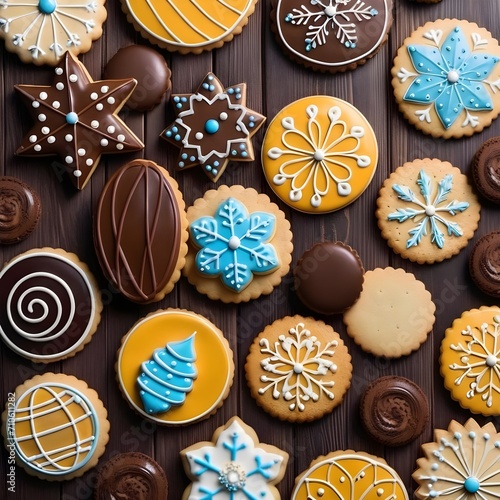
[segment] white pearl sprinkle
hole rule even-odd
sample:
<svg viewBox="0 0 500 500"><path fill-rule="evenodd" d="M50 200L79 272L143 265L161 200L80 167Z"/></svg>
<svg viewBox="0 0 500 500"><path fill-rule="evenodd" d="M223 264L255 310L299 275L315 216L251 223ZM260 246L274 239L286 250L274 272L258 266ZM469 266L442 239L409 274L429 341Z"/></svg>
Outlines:
<svg viewBox="0 0 500 500"><path fill-rule="evenodd" d="M198 140L202 140L203 138L203 133L199 132L195 134L195 138Z"/></svg>
<svg viewBox="0 0 500 500"><path fill-rule="evenodd" d="M126 138L125 135L121 134L120 133L117 137L117 140L120 142L124 142Z"/></svg>
<svg viewBox="0 0 500 500"><path fill-rule="evenodd" d="M116 146L116 149L121 150L125 147L124 146L122 143L118 143Z"/></svg>
<svg viewBox="0 0 500 500"><path fill-rule="evenodd" d="M78 178L78 176L79 178L82 174L81 170L75 170L73 173L74 176Z"/></svg>
<svg viewBox="0 0 500 500"><path fill-rule="evenodd" d="M37 101L33 101L32 103L32 107L34 108L38 108L40 105L41 104Z"/></svg>
<svg viewBox="0 0 500 500"><path fill-rule="evenodd" d="M38 114L38 119L41 123L42 122L46 121L46 117L47 118L45 114L40 114L39 116Z"/></svg>
<svg viewBox="0 0 500 500"><path fill-rule="evenodd" d="M93 165L93 160L91 159L87 159L86 161L86 165L89 166L89 167Z"/></svg>
<svg viewBox="0 0 500 500"><path fill-rule="evenodd" d="M69 77L70 82L74 83L78 81L78 76L75 74L71 74Z"/></svg>
<svg viewBox="0 0 500 500"><path fill-rule="evenodd" d="M55 69L55 70L56 75L60 75L59 76L63 74L63 69L59 67Z"/></svg>
<svg viewBox="0 0 500 500"><path fill-rule="evenodd" d="M109 87L107 86L102 86L101 88L101 92L103 93L107 93L109 91Z"/></svg>
<svg viewBox="0 0 500 500"><path fill-rule="evenodd" d="M107 102L111 105L115 104L115 98L113 97L109 97L107 100Z"/></svg>
<svg viewBox="0 0 500 500"><path fill-rule="evenodd" d="M68 165L69 164L73 163L73 158L71 156L67 156L66 158L65 156L65 161Z"/></svg>
<svg viewBox="0 0 500 500"><path fill-rule="evenodd" d="M41 130L42 133L46 135L50 133L50 128L48 127L42 127Z"/></svg>
<svg viewBox="0 0 500 500"><path fill-rule="evenodd" d="M50 144L54 144L52 143L56 142L56 138L54 136L50 136L47 138L47 142Z"/></svg>
<svg viewBox="0 0 500 500"><path fill-rule="evenodd" d="M94 100L98 99L98 94L96 92L92 92L94 93L91 93L90 97L93 101Z"/></svg>
<svg viewBox="0 0 500 500"><path fill-rule="evenodd" d="M93 120L91 123L91 127L95 129L97 129L99 126L99 122L97 120Z"/></svg>
<svg viewBox="0 0 500 500"><path fill-rule="evenodd" d="M102 103L98 103L96 106L97 111L99 111L103 110L104 107Z"/></svg>
<svg viewBox="0 0 500 500"><path fill-rule="evenodd" d="M36 142L37 141L37 137L36 135L32 135L29 137L29 141L32 143Z"/></svg>
<svg viewBox="0 0 500 500"><path fill-rule="evenodd" d="M60 107L60 103L59 101L55 101L52 103L52 107L55 109L59 109Z"/></svg>
<svg viewBox="0 0 500 500"><path fill-rule="evenodd" d="M67 142L71 142L73 140L73 136L71 134L67 134L65 137L65 139Z"/></svg>
<svg viewBox="0 0 500 500"><path fill-rule="evenodd" d="M100 142L101 146L106 147L108 144L109 143L107 139L103 138Z"/></svg>
<svg viewBox="0 0 500 500"><path fill-rule="evenodd" d="M86 150L82 148L79 148L77 152L79 156L84 156L86 154Z"/></svg>
<svg viewBox="0 0 500 500"><path fill-rule="evenodd" d="M61 82L60 82L56 84L56 89L60 91L64 90L65 87L63 83Z"/></svg>
<svg viewBox="0 0 500 500"><path fill-rule="evenodd" d="M115 131L115 127L111 125L107 127L107 132L111 134L113 134Z"/></svg>
<svg viewBox="0 0 500 500"><path fill-rule="evenodd" d="M220 120L223 121L227 120L228 116L229 115L225 112L222 112L219 116Z"/></svg>
<svg viewBox="0 0 500 500"><path fill-rule="evenodd" d="M45 92L40 92L39 96L40 100L46 100L48 96L49 95Z"/></svg>
<svg viewBox="0 0 500 500"><path fill-rule="evenodd" d="M42 147L41 149L41 146L38 144L34 146L34 150L37 152L41 151Z"/></svg>

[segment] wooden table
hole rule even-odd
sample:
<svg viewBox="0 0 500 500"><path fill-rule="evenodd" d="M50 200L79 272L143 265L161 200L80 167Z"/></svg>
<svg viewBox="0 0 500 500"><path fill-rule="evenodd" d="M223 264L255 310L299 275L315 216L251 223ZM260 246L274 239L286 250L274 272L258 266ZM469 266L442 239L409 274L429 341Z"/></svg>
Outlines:
<svg viewBox="0 0 500 500"><path fill-rule="evenodd" d="M178 181L188 205L214 185L197 169L175 174L173 167L178 150L159 140L159 134L172 119L172 112L165 102L147 114L121 112L126 122L146 143L143 153L104 157L86 189L79 193L51 167L52 159L34 160L14 157L14 152L31 125L31 118L13 90L13 84L51 84L53 69L21 64L16 56L0 50L0 174L18 176L33 186L42 195L43 215L39 227L25 242L0 248L0 262L6 262L19 253L35 247L61 247L77 254L90 265L102 288L105 305L103 319L91 343L72 359L48 365L35 365L16 355L0 342L0 382L2 403L18 384L37 373L52 371L76 375L98 391L108 410L111 427L110 440L102 461L119 451L140 451L153 456L164 467L169 481L170 498L177 500L188 483L178 455L180 449L202 440L210 439L214 430L236 414L256 429L262 442L274 444L291 454L287 472L279 487L284 500L290 496L296 475L307 467L313 458L337 449L361 450L384 457L399 473L411 494L415 487L411 477L421 443L431 440L433 427L446 428L452 417L463 423L472 415L452 400L438 371L439 346L445 330L464 310L495 302L475 289L466 267L471 245L451 260L433 266L412 264L393 253L382 238L374 216L376 193L391 171L406 161L427 156L448 160L468 174L473 154L486 139L500 134L500 119L480 134L461 140L437 140L423 135L405 122L393 99L390 78L391 59L407 34L427 21L451 16L476 22L500 38L500 2L496 0L447 0L435 5L416 4L407 0L395 0L394 21L388 43L365 65L345 74L327 75L311 72L289 61L279 49L269 28L270 1L261 0L243 33L219 50L197 56L163 53L171 67L174 93L193 92L208 71L213 71L226 86L242 82L248 83L248 106L271 118L284 106L301 97L317 94L335 95L356 105L373 125L380 147L380 163L370 187L358 200L346 209L324 216L304 215L287 207L273 195L262 174L259 162L230 165L218 184L242 184L268 194L285 211L294 232L294 263L315 241L342 240L358 250L366 269L394 266L413 272L431 291L437 308L435 328L428 341L413 355L389 362L364 353L347 335L340 316L323 318L340 333L352 354L354 370L352 385L342 404L330 415L311 424L296 425L280 422L262 411L251 397L244 378L244 361L251 341L264 326L287 314L311 314L297 301L289 275L271 295L239 306L213 302L201 295L183 278L162 302L146 306L133 305L110 291L96 260L92 239L92 218L103 184L118 167L135 157L143 156L167 167ZM224 405L212 418L184 428L159 428L138 417L121 397L115 378L114 363L120 340L137 319L158 308L183 307L205 315L223 330L234 352L236 367L234 384ZM398 374L416 381L426 393L431 405L431 420L422 437L412 444L394 449L384 448L369 439L360 426L358 409L360 395L371 381L386 374ZM94 79L101 79L104 65L119 48L135 42L147 44L126 21L117 0L108 0L108 16L103 36L82 59ZM90 499L95 478L95 470L72 482L52 483L31 478L18 466L15 499ZM480 224L474 239L500 226L499 209L484 202ZM6 498L6 452L0 453L0 498ZM258 152L266 126L253 138ZM476 417L483 424L487 419Z"/></svg>

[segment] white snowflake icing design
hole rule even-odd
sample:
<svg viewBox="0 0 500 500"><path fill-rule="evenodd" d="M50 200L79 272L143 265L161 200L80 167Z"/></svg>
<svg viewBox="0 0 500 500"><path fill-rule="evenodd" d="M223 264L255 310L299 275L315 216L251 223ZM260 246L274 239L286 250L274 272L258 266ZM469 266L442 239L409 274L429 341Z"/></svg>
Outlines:
<svg viewBox="0 0 500 500"><path fill-rule="evenodd" d="M185 471L194 479L188 498L192 500L207 500L227 498L231 500L246 500L253 499L272 500L276 498L272 491L270 486L280 479L282 472L282 467L286 454L275 448L277 453L270 453L268 445L266 450L259 446L246 431L238 419L234 418L218 436L217 441L213 444L187 450L185 455L190 469Z"/></svg>
<svg viewBox="0 0 500 500"><path fill-rule="evenodd" d="M399 199L419 207L419 209L409 208L398 208L396 212L388 214L388 221L397 221L401 223L407 220L412 219L416 226L408 232L410 236L405 247L409 248L418 245L427 233L428 222L431 228L431 242L435 244L440 248L444 247L445 242L444 235L439 229L438 222L446 227L449 236L461 237L463 233L459 225L444 218L443 214L447 213L453 216L466 210L469 206L468 202L451 201L445 206L438 207L445 201L452 190L453 182L453 174L446 174L442 180L438 182L436 195L432 201L433 189L431 179L422 168L416 182L420 188L423 201L419 200L413 191L409 187L397 184L392 186Z"/></svg>
<svg viewBox="0 0 500 500"><path fill-rule="evenodd" d="M281 395L286 401L292 401L288 408L292 410L304 411L305 407L304 403L310 400L317 402L323 392L329 399L334 399L334 393L328 389L334 386L334 380L322 380L329 372L336 373L337 366L330 358L336 353L332 348L338 347L338 340L333 340L322 346L320 341L307 329L303 323L299 323L296 327L289 330L288 335L279 335L279 341L271 347L268 339L264 338L260 340L261 353L271 355L261 361L261 365L264 370L272 374L272 376L264 375L260 377L261 381L269 384L258 390L259 394L263 394L268 390L272 388L274 398L279 399Z"/></svg>
<svg viewBox="0 0 500 500"><path fill-rule="evenodd" d="M304 25L309 24L305 39L306 51L309 52L317 47L326 44L330 33L333 32L337 40L342 44L348 48L355 48L358 39L357 32L357 26L355 21L360 22L371 19L377 15L378 11L361 0L310 0L310 9L303 4L300 9L295 8L285 16L285 21L295 25Z"/></svg>
<svg viewBox="0 0 500 500"><path fill-rule="evenodd" d="M500 404L500 345L499 341L500 331L500 316L494 316L492 324L483 323L480 328L468 326L461 333L467 340L464 346L460 341L457 345L451 344L451 349L461 354L459 363L452 363L449 368L463 373L454 380L456 385L460 385L465 379L473 379L470 383L470 389L467 393L467 398L471 399L479 396L486 404L489 409L494 405L494 398L499 397L497 404Z"/></svg>
<svg viewBox="0 0 500 500"><path fill-rule="evenodd" d="M330 107L327 113L329 121L328 129L323 133L320 123L316 120L319 110L316 105L308 105L305 111L308 117L307 134L295 127L294 117L284 117L281 124L285 130L282 136L282 144L287 148L272 147L267 154L273 161L284 155L289 155L293 157L280 165L278 174L273 177L273 184L282 185L289 180L291 188L289 194L290 201L296 202L301 199L303 190L312 182L314 193L310 201L313 207L318 208L322 202L322 198L329 194L332 180L336 185L338 194L342 196L348 196L351 192L350 180L353 174L352 169L347 160L353 159L358 167L363 168L367 167L372 163L369 156L355 154L360 147L361 139L365 134L365 129L361 126L353 126L347 133L347 124L341 120L342 110L337 106ZM304 146L295 146L287 141L288 134L296 137L297 143Z"/></svg>

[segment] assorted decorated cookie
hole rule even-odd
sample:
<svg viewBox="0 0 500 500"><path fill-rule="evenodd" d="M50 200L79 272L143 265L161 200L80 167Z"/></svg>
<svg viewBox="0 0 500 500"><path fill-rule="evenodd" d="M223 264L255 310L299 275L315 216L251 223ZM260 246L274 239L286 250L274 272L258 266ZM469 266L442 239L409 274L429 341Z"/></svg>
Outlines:
<svg viewBox="0 0 500 500"><path fill-rule="evenodd" d="M180 453L185 471L192 482L184 492L182 500L198 498L247 499L280 500L280 495L275 485L280 482L285 473L289 454L271 445L260 443L257 435L254 430L237 417L233 417L227 423L216 430L211 441L201 442L184 449Z"/></svg>
<svg viewBox="0 0 500 500"><path fill-rule="evenodd" d="M118 170L107 182L100 196L94 226L94 240L97 254L104 273L113 286L128 299L141 304L160 301L171 290L180 277L187 251L188 225L183 198L176 182L164 168L151 161L138 159L127 164Z"/></svg>
<svg viewBox="0 0 500 500"><path fill-rule="evenodd" d="M169 96L171 87L171 72L163 56L157 51L149 47L140 45L132 45L122 48L109 60L104 70L104 79L109 80L134 78L138 83L124 107L138 111L148 111L160 103L165 95Z"/></svg>
<svg viewBox="0 0 500 500"><path fill-rule="evenodd" d="M126 452L114 456L101 467L98 472L95 490L95 500L108 500L112 499L129 500L166 500L168 492L168 482L162 467L152 458L140 452Z"/></svg>
<svg viewBox="0 0 500 500"><path fill-rule="evenodd" d="M409 496L401 479L395 470L389 466L384 459L362 452L347 450L332 452L325 456L321 456L311 462L309 468L298 476L295 481L295 487L289 500L315 500L328 499L357 500L361 499L370 500L409 500Z"/></svg>
<svg viewBox="0 0 500 500"><path fill-rule="evenodd" d="M58 64L67 50L75 55L90 51L92 42L100 38L102 34L102 26L108 15L104 5L106 0L35 0L31 1L19 0L3 0L0 13L0 38L4 39L6 49L17 54L23 62L39 65L47 64L54 66Z"/></svg>
<svg viewBox="0 0 500 500"><path fill-rule="evenodd" d="M340 313L354 304L361 292L363 283L364 269L358 253L349 246L340 241L318 243L304 253L294 268L295 290L302 303L312 310L322 314L329 314ZM343 284L339 288L339 283Z"/></svg>
<svg viewBox="0 0 500 500"><path fill-rule="evenodd" d="M208 73L195 94L174 94L172 99L176 120L162 132L161 137L180 149L176 167L179 172L199 165L205 174L215 183L220 177L230 161L247 162L254 160L254 152L251 138L265 122L266 118L260 114L246 107L246 84L238 84L224 89L222 84L213 73Z"/></svg>
<svg viewBox="0 0 500 500"><path fill-rule="evenodd" d="M34 117L35 125L25 137L16 154L22 156L42 157L59 155L70 180L78 190L83 188L98 165L101 155L107 153L122 153L144 149L142 143L119 117L118 113L136 86L135 79L94 81L82 63L74 56L67 51L55 71L53 86L27 85L15 85L16 89Z"/></svg>
<svg viewBox="0 0 500 500"><path fill-rule="evenodd" d="M318 71L340 72L355 68L364 63L378 52L381 46L387 39L392 22L392 0L273 0L271 17L273 30L279 44L287 55L296 62Z"/></svg>
<svg viewBox="0 0 500 500"><path fill-rule="evenodd" d="M347 332L362 349L377 356L389 358L396 358L407 355L416 350L426 341L435 321L434 313L436 308L429 293L422 282L416 279L414 275L403 270L386 267L365 272L363 289L357 302L344 313L343 317Z"/></svg>
<svg viewBox="0 0 500 500"><path fill-rule="evenodd" d="M248 18L254 11L257 0L212 0L208 2L187 2L183 0L121 0L123 10L127 15L127 19L143 37L147 38L150 42L171 51L177 51L183 54L190 53L198 54L204 51L209 51L215 48L220 48L223 44L232 40L234 36L240 34L243 28L248 22Z"/></svg>
<svg viewBox="0 0 500 500"><path fill-rule="evenodd" d="M491 422L482 427L472 418L463 425L453 419L448 426L448 430L436 429L434 433L435 441L422 445L423 457L417 460L417 469L412 476L419 486L415 493L417 499L425 500L437 498L477 500L493 500L500 497L500 434Z"/></svg>
<svg viewBox="0 0 500 500"><path fill-rule="evenodd" d="M210 416L222 405L232 384L234 371L233 355L228 343L220 330L205 317L189 311L178 309L170 309L157 311L139 320L123 338L118 353L116 368L118 382L123 395L130 406L143 417L157 423L170 425L189 424Z"/></svg>
<svg viewBox="0 0 500 500"><path fill-rule="evenodd" d="M378 146L374 131L364 116L352 105L336 97L324 96L313 96L300 99L288 105L277 114L267 129L262 148L262 162L265 176L270 186L278 197L284 202L297 210L308 213L327 213L343 208L354 201L365 191L372 179L378 162Z"/></svg>
<svg viewBox="0 0 500 500"><path fill-rule="evenodd" d="M468 136L481 131L495 119L500 111L500 48L498 43L487 30L465 20L445 19L428 23L414 31L403 43L397 53L392 70L394 93L401 112L409 122L424 133L444 138Z"/></svg>
<svg viewBox="0 0 500 500"><path fill-rule="evenodd" d="M246 376L250 390L258 405L275 417L293 422L313 421L330 412L341 403L344 395L350 386L352 374L351 356L339 335L328 325L321 321L296 315L278 320L265 328L253 341L245 364Z"/></svg>
<svg viewBox="0 0 500 500"><path fill-rule="evenodd" d="M2 433L7 449L14 447L16 463L30 474L49 481L69 480L82 475L96 465L108 441L109 425L107 418L107 412L96 392L83 381L65 374L46 373L29 379L15 389L12 403L8 402L2 416Z"/></svg>
<svg viewBox="0 0 500 500"><path fill-rule="evenodd" d="M289 271L293 246L290 225L284 214L266 195L257 193L254 189L236 185L231 187L222 186L217 190L207 191L203 197L195 201L194 205L188 208L187 215L189 223L190 245L183 272L200 293L206 294L210 299L219 299L225 302L243 302L271 293Z"/></svg>
<svg viewBox="0 0 500 500"><path fill-rule="evenodd" d="M27 184L19 179L12 177L0 176L0 244L12 244L20 242L29 236L38 223L41 213L41 203L38 194Z"/></svg>
<svg viewBox="0 0 500 500"><path fill-rule="evenodd" d="M419 437L427 426L429 419L429 407L426 395L418 385L405 377L391 375L378 378L365 389L360 402L360 411L361 421L368 434L376 441L386 446L399 446L407 444Z"/></svg>
<svg viewBox="0 0 500 500"><path fill-rule="evenodd" d="M102 304L98 284L86 265L80 261L76 255L60 249L43 248L30 250L17 256L7 263L0 272L0 337L16 353L35 362L46 363L57 361L73 356L84 348L91 339L97 328L101 318Z"/></svg>
<svg viewBox="0 0 500 500"><path fill-rule="evenodd" d="M441 346L440 364L445 386L451 393L452 398L457 401L464 408L469 409L472 413L497 416L500 414L500 308L496 306L483 307L466 311L446 330Z"/></svg>
<svg viewBox="0 0 500 500"><path fill-rule="evenodd" d="M478 288L483 292L498 299L500 298L500 229L486 234L479 239L474 246L469 258L469 268L472 279Z"/></svg>
<svg viewBox="0 0 500 500"><path fill-rule="evenodd" d="M396 169L384 183L379 193L376 214L382 234L392 249L403 257L418 263L429 263L440 262L457 254L466 246L477 228L480 217L480 205L466 176L448 162L427 158L406 163Z"/></svg>
<svg viewBox="0 0 500 500"><path fill-rule="evenodd" d="M476 187L480 194L490 201L496 204L500 204L500 137L493 137L485 142L476 153L472 163L472 176Z"/></svg>

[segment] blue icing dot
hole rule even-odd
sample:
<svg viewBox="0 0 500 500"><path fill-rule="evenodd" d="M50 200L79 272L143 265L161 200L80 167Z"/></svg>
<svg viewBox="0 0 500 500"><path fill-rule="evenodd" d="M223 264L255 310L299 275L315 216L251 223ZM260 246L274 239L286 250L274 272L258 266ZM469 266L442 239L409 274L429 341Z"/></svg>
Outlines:
<svg viewBox="0 0 500 500"><path fill-rule="evenodd" d="M194 156L192 156L189 158L191 162L194 162L196 159L196 157Z"/></svg>
<svg viewBox="0 0 500 500"><path fill-rule="evenodd" d="M232 94L234 93L234 89L231 88L227 90L227 93L231 95Z"/></svg>
<svg viewBox="0 0 500 500"><path fill-rule="evenodd" d="M176 95L173 99L174 102L176 103L180 102L180 98L177 96Z"/></svg>
<svg viewBox="0 0 500 500"><path fill-rule="evenodd" d="M210 172L212 169L211 165L207 165L206 164L205 169Z"/></svg>
<svg viewBox="0 0 500 500"><path fill-rule="evenodd" d="M172 136L172 132L169 130L165 132L165 136L167 137L171 137Z"/></svg>
<svg viewBox="0 0 500 500"><path fill-rule="evenodd" d="M213 163L215 167L218 167L220 163L218 162L220 161L214 161Z"/></svg>
<svg viewBox="0 0 500 500"><path fill-rule="evenodd" d="M176 106L176 108L180 109L181 107L182 109L182 104L181 103L177 103Z"/></svg>
<svg viewBox="0 0 500 500"><path fill-rule="evenodd" d="M186 103L188 101L187 97L182 97L181 100L181 102Z"/></svg>
<svg viewBox="0 0 500 500"><path fill-rule="evenodd" d="M57 6L57 1L55 0L39 0L38 5L39 11L43 14L49 15L53 13L56 10Z"/></svg>
<svg viewBox="0 0 500 500"><path fill-rule="evenodd" d="M219 130L220 126L217 120L213 119L210 119L205 122L204 128L206 132L210 134L214 134Z"/></svg>
<svg viewBox="0 0 500 500"><path fill-rule="evenodd" d="M177 133L178 132L178 128L176 127L174 127L171 129L173 133Z"/></svg>
<svg viewBox="0 0 500 500"><path fill-rule="evenodd" d="M184 152L181 156L182 159L184 160L188 158L188 155L185 153Z"/></svg>
<svg viewBox="0 0 500 500"><path fill-rule="evenodd" d="M214 176L217 175L218 171L217 169L213 169L212 172L212 173Z"/></svg>
<svg viewBox="0 0 500 500"><path fill-rule="evenodd" d="M77 123L78 121L78 117L77 113L73 112L71 112L66 115L66 122L69 124L73 125Z"/></svg>
<svg viewBox="0 0 500 500"><path fill-rule="evenodd" d="M180 141L181 140L181 136L178 134L177 135L176 134L174 138L176 141Z"/></svg>
<svg viewBox="0 0 500 500"><path fill-rule="evenodd" d="M248 155L249 154L245 151L244 150L241 154L242 157L246 158Z"/></svg>
<svg viewBox="0 0 500 500"><path fill-rule="evenodd" d="M179 162L178 164L179 168L183 168L185 165L185 163L183 162Z"/></svg>
<svg viewBox="0 0 500 500"><path fill-rule="evenodd" d="M465 490L469 493L475 493L479 491L480 487L480 483L478 479L474 477L470 476L472 477L469 477L465 480L464 485Z"/></svg>

